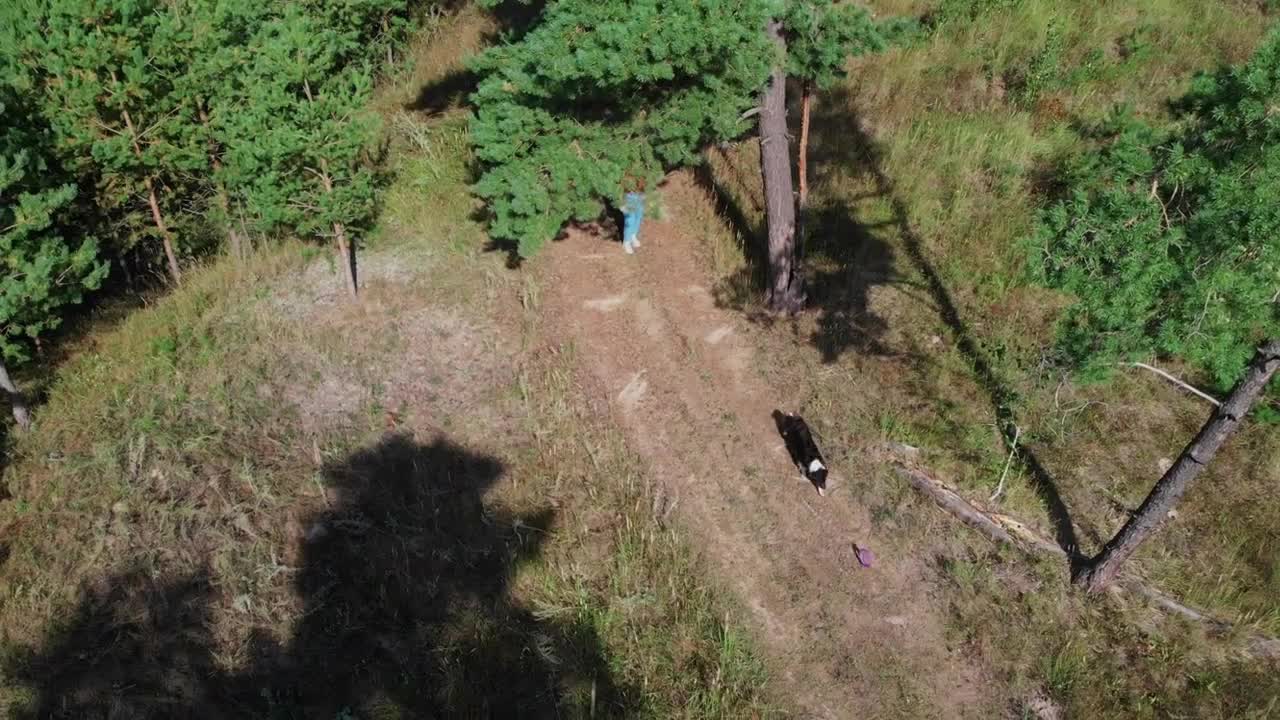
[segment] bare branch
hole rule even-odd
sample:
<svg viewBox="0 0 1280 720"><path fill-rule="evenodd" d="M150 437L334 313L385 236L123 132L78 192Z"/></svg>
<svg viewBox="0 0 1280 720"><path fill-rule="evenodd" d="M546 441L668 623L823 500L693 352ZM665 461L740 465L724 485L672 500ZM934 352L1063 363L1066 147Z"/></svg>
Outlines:
<svg viewBox="0 0 1280 720"><path fill-rule="evenodd" d="M1165 371L1150 365L1138 362L1132 362L1130 363L1118 363L1121 365L1145 369L1158 375L1202 398L1216 406L1221 406L1221 401L1185 382Z"/></svg>
<svg viewBox="0 0 1280 720"><path fill-rule="evenodd" d="M1015 435L1012 441L1009 455L1005 464L997 488L993 494L989 497L989 501L994 502L1003 492L1007 475L1013 459L1017 451L1017 446L1020 435L1020 428L1015 423Z"/></svg>

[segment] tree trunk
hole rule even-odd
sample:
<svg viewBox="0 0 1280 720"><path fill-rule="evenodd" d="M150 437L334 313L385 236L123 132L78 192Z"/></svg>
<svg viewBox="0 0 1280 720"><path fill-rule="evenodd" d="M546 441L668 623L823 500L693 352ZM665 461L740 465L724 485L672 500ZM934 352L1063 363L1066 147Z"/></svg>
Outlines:
<svg viewBox="0 0 1280 720"><path fill-rule="evenodd" d="M149 204L154 222L162 237L164 250L168 263L170 274L176 286L181 284L181 275L173 244L171 235L163 218L152 178L148 176L145 180L145 185L148 191Z"/></svg>
<svg viewBox="0 0 1280 720"><path fill-rule="evenodd" d="M214 176L215 194L223 215L228 242L233 255L237 260L244 261L242 236L232 223L228 196L222 182L218 177L221 171L221 163L218 155L216 142L210 133L209 142L209 155ZM203 101L198 104L198 113L201 124L208 131L209 120Z"/></svg>
<svg viewBox="0 0 1280 720"><path fill-rule="evenodd" d="M358 287L355 272L353 248L349 245L344 224L334 221L333 226L339 259L345 273L347 285L352 298L356 298L358 294ZM332 182L326 158L321 157L320 161L321 171L319 175L326 194L331 194L333 190ZM304 91L309 103L314 102L308 81L304 79Z"/></svg>
<svg viewBox="0 0 1280 720"><path fill-rule="evenodd" d="M0 360L0 388L6 392L11 403L13 416L17 424L24 429L29 428L31 423L30 413L23 396L12 381L2 360Z"/></svg>
<svg viewBox="0 0 1280 720"><path fill-rule="evenodd" d="M345 227L342 222L333 222L333 228L337 245L337 253L339 257L339 261L344 270L348 289L353 299L359 294L355 275L354 256L347 239ZM332 183L327 166L327 161L321 158L321 180L326 193L332 193Z"/></svg>
<svg viewBox="0 0 1280 720"><path fill-rule="evenodd" d="M143 181L148 193L148 200L154 223L161 235L171 277L176 285L181 285L181 274L174 250L172 236L165 223L159 206L157 194L152 177L148 174ZM127 110L122 110L122 116L129 134L135 156L140 162L143 156L138 133L130 114ZM118 78L113 70L111 76L113 85L118 86Z"/></svg>
<svg viewBox="0 0 1280 720"><path fill-rule="evenodd" d="M344 225L339 222L334 222L333 227L337 244L337 251L340 262L345 271L346 282L350 294L354 299L359 294L354 269L354 258L348 243Z"/></svg>
<svg viewBox="0 0 1280 720"><path fill-rule="evenodd" d="M762 97L759 127L761 162L765 195L768 236L769 287L767 301L771 310L788 314L799 312L805 303L802 282L796 269L796 209L791 170L785 102L786 78L782 67L775 67L769 84ZM785 41L781 33L781 21L771 20L767 27L769 38L785 52Z"/></svg>
<svg viewBox="0 0 1280 720"><path fill-rule="evenodd" d="M1155 486L1137 511L1096 557L1087 563L1075 574L1074 583L1093 593L1105 589L1114 579L1121 566L1143 541L1157 529L1191 484L1228 438L1232 435L1264 390L1272 376L1280 369L1280 339L1273 339L1260 349L1248 368L1244 377L1221 406L1217 408L1196 436Z"/></svg>
<svg viewBox="0 0 1280 720"><path fill-rule="evenodd" d="M804 82L801 107L802 109L800 138L798 152L799 203L799 214L803 216L807 203L808 188L807 177L807 156L810 122L810 117L812 94L812 89L810 83Z"/></svg>

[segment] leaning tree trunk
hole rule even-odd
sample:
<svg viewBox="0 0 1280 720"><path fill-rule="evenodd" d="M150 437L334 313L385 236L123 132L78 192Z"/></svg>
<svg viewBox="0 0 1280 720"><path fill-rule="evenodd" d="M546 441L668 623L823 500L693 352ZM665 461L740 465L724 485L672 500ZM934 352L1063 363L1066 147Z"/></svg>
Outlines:
<svg viewBox="0 0 1280 720"><path fill-rule="evenodd" d="M1227 439L1231 436L1262 393L1270 380L1280 367L1280 338L1270 341L1258 351L1241 382L1235 387L1225 403L1218 407L1196 436L1156 485L1137 511L1100 553L1077 572L1074 582L1092 592L1104 589L1113 581L1121 566L1143 541L1157 529L1191 484Z"/></svg>
<svg viewBox="0 0 1280 720"><path fill-rule="evenodd" d="M791 314L801 311L805 302L802 281L796 268L796 210L792 179L786 115L786 79L783 67L774 67L769 85L762 96L760 118L760 147L763 181L766 198L766 216L768 232L769 289L767 301L771 310ZM771 20L767 27L769 38L785 52L785 41L781 33L781 21Z"/></svg>
<svg viewBox="0 0 1280 720"><path fill-rule="evenodd" d="M18 425L23 428L29 428L31 422L29 410L22 395L10 377L1 359L0 362L0 388L8 394L12 409L13 416Z"/></svg>
<svg viewBox="0 0 1280 720"><path fill-rule="evenodd" d="M173 237L165 221L159 205L157 191L152 177L149 173L144 179L144 184L148 194L148 202L153 221L162 238L163 247L167 260L171 277L175 285L181 285L181 273L174 248ZM140 163L143 159L143 155L138 132L128 111L124 109L122 116L130 136L133 151L136 158ZM114 72L110 75L114 84L119 85Z"/></svg>
<svg viewBox="0 0 1280 720"><path fill-rule="evenodd" d="M801 125L798 152L798 199L796 215L796 245L793 262L798 266L803 262L807 233L808 162L807 162L812 94L812 84L806 80L803 84L801 106Z"/></svg>
<svg viewBox="0 0 1280 720"><path fill-rule="evenodd" d="M148 192L148 199L154 223L162 237L164 250L167 259L170 275L176 286L181 284L181 274L174 248L172 236L165 222L159 205L157 193L152 179L149 175L145 180L145 186Z"/></svg>

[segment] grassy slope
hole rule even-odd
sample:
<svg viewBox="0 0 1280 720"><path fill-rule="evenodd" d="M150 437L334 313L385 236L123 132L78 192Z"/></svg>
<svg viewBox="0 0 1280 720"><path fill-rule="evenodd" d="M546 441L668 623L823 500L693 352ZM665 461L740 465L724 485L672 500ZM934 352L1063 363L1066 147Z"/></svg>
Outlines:
<svg viewBox="0 0 1280 720"><path fill-rule="evenodd" d="M377 104L390 121L394 175L379 228L362 255L363 300L349 305L328 259L295 242L264 250L243 266L223 260L190 274L185 287L84 340L79 352L58 371L34 432L16 439L5 478L13 497L0 507L5 557L0 588L0 705L10 714L58 707L71 717L110 705L129 716L221 707L242 715L422 717L434 710L459 717L507 716L517 707L534 716L750 717L770 714L760 695L763 675L682 541L663 524L663 502L650 496L640 466L612 427L586 408L569 380L573 348L548 346L539 331L536 277L504 270L501 256L481 252L483 232L471 219L464 118L448 110L431 120L400 110L425 88L443 95L462 55L478 46L485 22L467 11L413 48L414 69L388 82Z"/></svg>
<svg viewBox="0 0 1280 720"><path fill-rule="evenodd" d="M1072 126L1098 119L1119 101L1153 116L1184 89L1191 72L1246 58L1271 20L1250 3L1155 0L1092 3L1031 0L888 0L872 3L880 14L941 12L948 19L921 46L857 62L847 83L818 97L811 157L813 238L808 249L817 314L793 324L775 324L761 339L776 360L775 383L804 403L844 465L856 468L862 445L879 435L925 447L926 461L983 501L994 491L1009 455L1008 439L996 432L997 419L1011 420L1021 429L1020 458L1037 461L1046 476L1038 487L1030 464L1013 462L1000 507L1054 534L1046 496L1060 494L1084 551L1097 550L1201 424L1208 409L1150 374L1119 374L1105 385L1081 386L1043 362L1057 310L1069 300L1025 285L1023 239L1031 228L1055 158L1084 149ZM1264 717L1280 708L1280 686L1272 668L1230 660L1221 644L1201 642L1196 630L1117 603L1085 603L1065 590L1061 567L1026 568L1023 560L994 554L984 542L965 541L967 550L938 540L942 526L891 477L875 476L857 482L852 490L872 506L886 532L907 533L950 574L955 636L1002 673L1021 697L1041 687L1067 707L1069 717ZM1271 490L1280 471L1280 432L1255 424L1238 435L1184 502L1177 519L1139 553L1134 567L1158 585L1218 614L1280 634L1279 503ZM721 300L752 310L752 279L759 273L738 248L743 238L759 232L762 208L754 146L746 141L727 153L713 152L708 187L717 187L730 231L692 205L690 231L709 235L708 258L723 276ZM1166 365L1194 380L1188 368Z"/></svg>

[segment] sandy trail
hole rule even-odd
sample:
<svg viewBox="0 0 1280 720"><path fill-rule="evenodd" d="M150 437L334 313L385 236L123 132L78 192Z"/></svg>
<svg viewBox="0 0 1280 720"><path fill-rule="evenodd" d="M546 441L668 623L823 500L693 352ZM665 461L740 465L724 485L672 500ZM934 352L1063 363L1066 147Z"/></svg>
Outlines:
<svg viewBox="0 0 1280 720"><path fill-rule="evenodd" d="M944 630L945 609L933 599L925 562L898 550L892 536L876 536L866 511L843 486L873 468L837 468L828 497L820 497L792 466L770 416L774 408L793 409L789 398L777 397L758 369L769 360L755 356L749 327L739 315L716 307L693 239L680 235L672 222L646 221L640 253L626 257L618 244L576 229L551 247L544 295L548 319L557 338L574 342L586 391L606 396L632 447L645 456L654 478L679 501L679 516L712 568L746 608L786 702L794 702L797 717L836 718L898 717L907 704L913 717L995 717L1007 711L988 706L980 675L969 659L947 648ZM877 557L873 569L860 568L853 552L854 542L872 547ZM689 181L679 174L669 181L677 192Z"/></svg>

